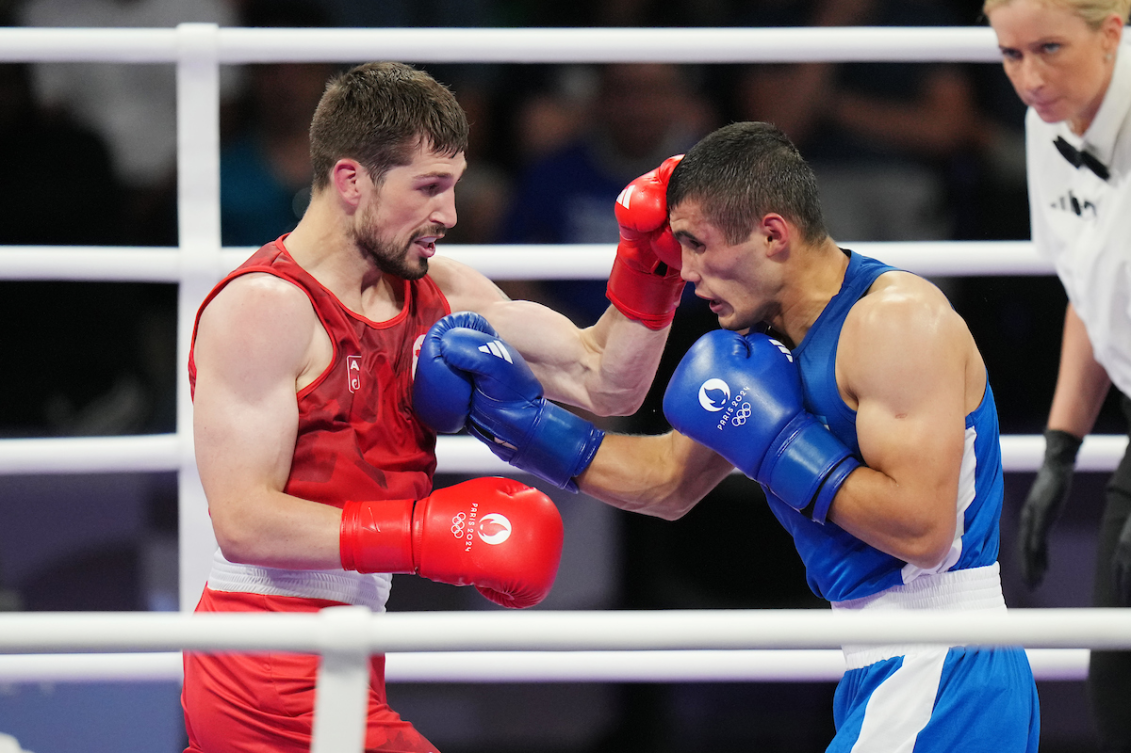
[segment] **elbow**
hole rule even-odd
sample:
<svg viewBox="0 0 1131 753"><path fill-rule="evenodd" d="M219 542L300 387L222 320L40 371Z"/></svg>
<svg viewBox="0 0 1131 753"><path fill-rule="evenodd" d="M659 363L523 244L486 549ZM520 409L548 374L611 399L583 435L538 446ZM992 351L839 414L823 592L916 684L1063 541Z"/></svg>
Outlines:
<svg viewBox="0 0 1131 753"><path fill-rule="evenodd" d="M677 500L672 500L657 506L655 513L656 516L666 521L673 522L682 518L695 506L695 502L688 502Z"/></svg>
<svg viewBox="0 0 1131 753"><path fill-rule="evenodd" d="M260 550L262 537L256 535L246 526L240 525L239 521L230 516L218 515L213 510L212 519L213 528L218 547L226 560L234 564L259 565L263 564L263 554Z"/></svg>
<svg viewBox="0 0 1131 753"><path fill-rule="evenodd" d="M936 548L925 549L909 552L904 558L906 562L923 570L933 570L941 564L949 551L949 547L940 550Z"/></svg>
<svg viewBox="0 0 1131 753"><path fill-rule="evenodd" d="M906 550L902 559L917 567L928 570L935 568L943 562L950 553L954 540L954 528L953 524L949 526L934 526L929 530L917 536L908 537Z"/></svg>
<svg viewBox="0 0 1131 753"><path fill-rule="evenodd" d="M671 522L680 519L696 506L700 499L682 495L675 491L642 495L620 495L603 493L587 488L583 485L581 490L602 501L627 512L641 514Z"/></svg>
<svg viewBox="0 0 1131 753"><path fill-rule="evenodd" d="M695 505L695 501L689 501L674 499L654 499L645 504L632 504L616 505L627 511L638 513L661 519L670 522L677 521L686 515Z"/></svg>
<svg viewBox="0 0 1131 753"><path fill-rule="evenodd" d="M227 561L236 564L256 565L258 558L252 542L248 537L243 537L224 530L219 526L213 526L218 546L222 554Z"/></svg>
<svg viewBox="0 0 1131 753"><path fill-rule="evenodd" d="M669 521L675 521L682 518L695 508L707 492L681 483L675 485L665 494L653 503L653 514L657 517Z"/></svg>

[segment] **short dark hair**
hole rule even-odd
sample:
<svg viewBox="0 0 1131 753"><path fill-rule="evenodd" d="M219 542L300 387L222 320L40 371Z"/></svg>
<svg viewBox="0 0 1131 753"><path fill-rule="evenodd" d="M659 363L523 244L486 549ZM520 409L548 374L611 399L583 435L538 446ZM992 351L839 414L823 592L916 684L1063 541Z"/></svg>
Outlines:
<svg viewBox="0 0 1131 753"><path fill-rule="evenodd" d="M376 62L357 66L330 80L314 114L310 129L310 142L314 191L329 185L331 168L341 158L354 158L367 170L374 183L380 183L389 168L409 164L414 149L424 143L440 154L450 156L467 151L469 125L466 115L450 90L427 73L396 62Z"/></svg>
<svg viewBox="0 0 1131 753"><path fill-rule="evenodd" d="M667 191L669 210L688 200L698 202L707 220L722 232L728 243L737 244L747 240L762 217L771 212L778 213L797 226L806 242L816 243L827 237L815 175L788 137L777 127L765 122L736 122L718 129L705 137L689 150L671 175Z"/></svg>

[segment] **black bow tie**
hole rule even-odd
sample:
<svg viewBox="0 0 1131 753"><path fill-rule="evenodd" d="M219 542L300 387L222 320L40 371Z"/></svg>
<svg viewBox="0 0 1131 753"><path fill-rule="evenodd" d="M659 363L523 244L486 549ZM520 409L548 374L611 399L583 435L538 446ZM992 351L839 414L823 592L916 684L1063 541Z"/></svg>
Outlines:
<svg viewBox="0 0 1131 753"><path fill-rule="evenodd" d="M1058 136L1054 143L1055 147L1066 160L1076 168L1084 166L1091 170L1105 182L1109 179L1110 174L1106 166L1090 153L1075 148L1062 137Z"/></svg>

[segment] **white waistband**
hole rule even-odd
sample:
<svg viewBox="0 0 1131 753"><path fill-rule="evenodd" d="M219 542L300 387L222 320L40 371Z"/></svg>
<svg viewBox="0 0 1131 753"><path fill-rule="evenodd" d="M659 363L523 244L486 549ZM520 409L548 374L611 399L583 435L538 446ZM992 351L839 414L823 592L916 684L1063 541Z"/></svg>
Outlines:
<svg viewBox="0 0 1131 753"><path fill-rule="evenodd" d="M391 586L391 575L387 573L367 574L343 570L294 570L254 566L232 563L226 560L217 548L207 583L209 588L219 591L322 599L369 607L373 612L384 612Z"/></svg>
<svg viewBox="0 0 1131 753"><path fill-rule="evenodd" d="M1001 586L999 566L996 562L988 566L920 576L910 583L893 587L873 595L853 600L832 603L833 609L946 610L969 611L1004 611L1006 607ZM847 669L859 668L879 661L906 654L940 650L940 646L929 644L901 644L897 645L847 645L843 647Z"/></svg>

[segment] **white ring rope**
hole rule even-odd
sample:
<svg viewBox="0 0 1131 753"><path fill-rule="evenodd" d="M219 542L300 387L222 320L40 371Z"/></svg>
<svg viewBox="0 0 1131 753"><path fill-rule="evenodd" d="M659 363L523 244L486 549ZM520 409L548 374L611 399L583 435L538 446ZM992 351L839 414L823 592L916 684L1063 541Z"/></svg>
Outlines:
<svg viewBox="0 0 1131 753"><path fill-rule="evenodd" d="M75 438L11 439L0 441L0 475L150 471L172 471L180 468L184 452L192 449L183 445L176 434ZM495 457L484 444L473 438L464 436L441 436L437 445L438 473L486 473L512 475L525 473ZM1076 467L1078 471L1112 471L1123 456L1129 438L1123 435L1088 435L1081 448ZM1044 438L1039 435L1008 435L1001 438L1003 466L1006 471L1034 471L1040 466L1044 450Z"/></svg>
<svg viewBox="0 0 1131 753"><path fill-rule="evenodd" d="M790 678L789 667L795 658L803 661L802 680L834 679L844 669L840 651L830 650L843 644L866 644L1023 645L1031 649L1042 679L1078 679L1087 650L1051 651L1068 647L1131 649L1131 614L1121 609L1017 609L1002 613L938 612L849 612L818 610L728 610L466 612L372 614L360 607L331 607L317 614L286 615L234 614L99 613L76 615L13 614L0 616L0 651L10 653L74 651L269 650L324 652L342 649L392 653L398 677L405 680L452 681L472 679L480 672L450 659L449 652L474 652L486 679L493 681L692 681ZM153 672L153 678L171 679L168 654L117 654L68 667L65 653L38 657L0 657L0 679L28 676L40 660L49 674L59 679L89 676L91 667L120 660L119 678L136 678L139 672ZM147 655L157 660L161 669L140 667ZM727 666L731 667L717 676L713 668Z"/></svg>
<svg viewBox="0 0 1131 753"><path fill-rule="evenodd" d="M180 254L176 248L12 246L0 247L0 279L25 280L103 280L177 283L182 274ZM925 276L1021 276L1054 274L1052 263L1040 257L1028 241L920 241L912 242L844 242L840 245ZM502 245L440 244L439 253L470 265L493 279L604 279L609 275L616 249L614 244ZM256 250L249 247L229 247L220 251L221 272L234 269Z"/></svg>
<svg viewBox="0 0 1131 753"><path fill-rule="evenodd" d="M1120 610L1016 610L1003 614L847 614L822 611L441 613L364 615L351 608L331 608L318 615L0 614L0 654L0 679L179 679L179 649L284 648L324 653L312 751L357 751L362 708L354 702L365 679L362 657L369 650L390 651L388 679L426 681L691 681L717 679L835 680L844 667L836 646L847 643L932 641L1025 644L1039 678L1080 680L1086 668L1087 647L1131 648L1131 617ZM179 248L0 247L0 279L107 280L179 283L178 363L185 363L193 313L216 280L246 257L251 249L221 248L219 230L219 65L226 64L315 61L350 62L374 59L459 63L931 61L996 62L1001 57L989 28L583 29L243 29L184 23L175 29L56 29L0 28L0 62L98 62L173 63L177 66ZM187 379L178 382L178 433L168 436L0 440L0 474L180 470L181 606L191 609L208 563L185 561L211 533L193 459ZM846 243L842 244L927 276L1052 274L1027 242L963 243ZM612 246L537 247L450 246L443 250L496 278L604 278L611 264ZM438 449L441 472L514 472L472 438L442 437ZM1126 437L1090 437L1081 448L1081 470L1111 470L1125 449ZM1003 462L1007 470L1034 470L1040 463L1041 436L1002 437ZM35 652L139 650L142 654L31 654Z"/></svg>
<svg viewBox="0 0 1131 753"><path fill-rule="evenodd" d="M493 652L461 651L456 662L448 653L402 652L387 655L386 676L387 682L446 683L647 682L670 683L707 682L836 682L844 673L843 651L829 649L751 650L606 651L550 652L524 651ZM181 652L116 654L22 654L0 655L0 683L119 681L181 682L183 678ZM1035 679L1046 681L1081 681L1087 676L1088 649L1027 649Z"/></svg>
<svg viewBox="0 0 1131 753"><path fill-rule="evenodd" d="M1001 59L992 30L987 27L700 28L513 28L255 29L220 27L216 59L222 64L319 61L348 62L376 59L410 62L493 63L665 62L688 63L760 62L929 61L993 62ZM42 61L167 63L180 61L181 48L177 29L80 29L0 28L0 62L29 62ZM210 24L181 24L181 28Z"/></svg>
<svg viewBox="0 0 1131 753"><path fill-rule="evenodd" d="M128 612L91 612L80 615L17 613L0 615L0 649L9 653L136 650L255 651L321 652L347 645L369 652L725 650L760 649L828 649L850 644L1022 645L1035 648L1083 647L1108 650L1131 648L1131 609L1019 609L997 612L976 612L957 610L673 610L567 611L400 612L373 614L366 607L329 607L315 614Z"/></svg>

